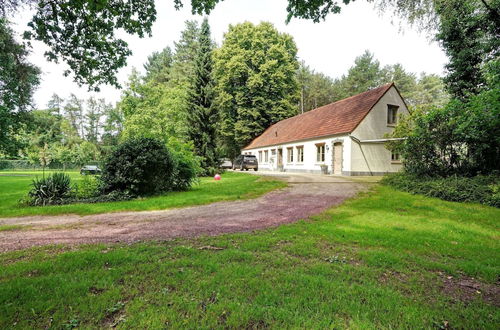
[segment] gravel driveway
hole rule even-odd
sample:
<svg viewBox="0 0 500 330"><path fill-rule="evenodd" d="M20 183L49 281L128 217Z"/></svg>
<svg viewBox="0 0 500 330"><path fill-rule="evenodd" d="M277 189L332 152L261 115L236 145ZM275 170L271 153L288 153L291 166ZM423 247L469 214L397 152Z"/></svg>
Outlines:
<svg viewBox="0 0 500 330"><path fill-rule="evenodd" d="M317 214L334 205L338 205L358 192L366 189L366 185L356 183L337 177L310 175L282 175L278 177L290 182L289 187L269 193L256 199L215 203L207 205L168 210L112 213L84 216L74 215L48 216L36 216L0 219L0 225L23 225L28 227L18 230L0 232L0 252L8 251L49 244L62 244L103 243L124 242L128 243L146 240L162 240L180 237L191 237L203 235L216 235L224 233L243 232L275 226L296 221Z"/></svg>

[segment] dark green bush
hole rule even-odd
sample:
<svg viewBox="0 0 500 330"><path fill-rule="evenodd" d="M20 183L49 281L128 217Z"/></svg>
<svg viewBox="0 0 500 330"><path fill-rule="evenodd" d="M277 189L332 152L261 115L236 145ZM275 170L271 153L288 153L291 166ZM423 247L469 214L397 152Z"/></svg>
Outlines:
<svg viewBox="0 0 500 330"><path fill-rule="evenodd" d="M500 176L496 174L485 176L466 177L460 176L438 177L415 176L407 173L402 172L384 177L382 183L393 187L397 189L416 194L422 194L430 197L434 197L449 201L462 202L476 202L497 207L500 207Z"/></svg>
<svg viewBox="0 0 500 330"><path fill-rule="evenodd" d="M101 179L103 183L102 192L105 194L115 191L123 192L130 195L135 195L142 196L155 194L174 189L174 184L173 175L175 172L175 163L171 154L163 143L157 140L149 138L138 138L128 140L118 146L116 150L112 153L105 163Z"/></svg>
<svg viewBox="0 0 500 330"><path fill-rule="evenodd" d="M401 119L391 137L404 138L403 140L392 141L388 143L388 147L402 156L406 172L417 175L440 176L449 176L456 175L469 177L488 174L497 169L500 156L500 80L497 84L477 95L472 96L466 101L452 100L445 106L441 108L426 108L412 111L412 114Z"/></svg>
<svg viewBox="0 0 500 330"><path fill-rule="evenodd" d="M54 173L40 179L36 177L32 182L32 187L28 194L27 202L29 205L36 206L52 205L63 204L65 200L71 196L71 183L70 178L67 174L61 173Z"/></svg>

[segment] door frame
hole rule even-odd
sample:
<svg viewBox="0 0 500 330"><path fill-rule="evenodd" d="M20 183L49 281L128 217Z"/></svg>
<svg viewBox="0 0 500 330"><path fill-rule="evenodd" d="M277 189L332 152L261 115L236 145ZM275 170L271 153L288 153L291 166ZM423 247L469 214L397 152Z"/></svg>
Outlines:
<svg viewBox="0 0 500 330"><path fill-rule="evenodd" d="M343 171L343 157L344 141L341 139L336 139L332 141L331 146L332 151L331 155L331 160L332 172L330 172L334 175L342 175ZM337 174L337 170L335 164L335 159L336 155L335 148L336 145L340 145L340 168Z"/></svg>
<svg viewBox="0 0 500 330"><path fill-rule="evenodd" d="M283 148L277 148L277 164L278 168L279 166L283 166Z"/></svg>

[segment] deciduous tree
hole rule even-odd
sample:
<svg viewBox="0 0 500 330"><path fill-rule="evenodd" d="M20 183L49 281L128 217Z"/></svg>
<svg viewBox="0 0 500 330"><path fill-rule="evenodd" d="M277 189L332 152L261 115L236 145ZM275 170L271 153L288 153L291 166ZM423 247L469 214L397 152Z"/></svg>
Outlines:
<svg viewBox="0 0 500 330"><path fill-rule="evenodd" d="M8 155L15 155L19 147L14 136L16 130L20 127L26 112L31 107L32 96L35 89L39 83L39 69L27 61L28 50L25 45L17 42L14 37L13 32L5 19L0 18L0 153Z"/></svg>
<svg viewBox="0 0 500 330"><path fill-rule="evenodd" d="M240 149L261 133L273 123L291 116L297 113L298 89L296 74L298 67L298 62L296 58L297 50L294 40L290 35L278 32L271 23L261 23L257 25L248 22L228 27L229 31L225 34L223 44L215 53L215 60L214 69L216 80L217 102L221 115L220 133L224 140L228 155L232 158L239 153Z"/></svg>

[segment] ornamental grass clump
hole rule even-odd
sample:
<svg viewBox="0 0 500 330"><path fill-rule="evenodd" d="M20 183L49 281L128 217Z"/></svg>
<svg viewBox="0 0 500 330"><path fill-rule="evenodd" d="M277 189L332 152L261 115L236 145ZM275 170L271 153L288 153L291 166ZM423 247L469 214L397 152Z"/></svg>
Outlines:
<svg viewBox="0 0 500 330"><path fill-rule="evenodd" d="M34 206L55 205L63 204L71 195L71 181L69 176L64 173L57 173L57 172L44 177L40 178L35 178L32 182L32 187L28 194L27 204Z"/></svg>

